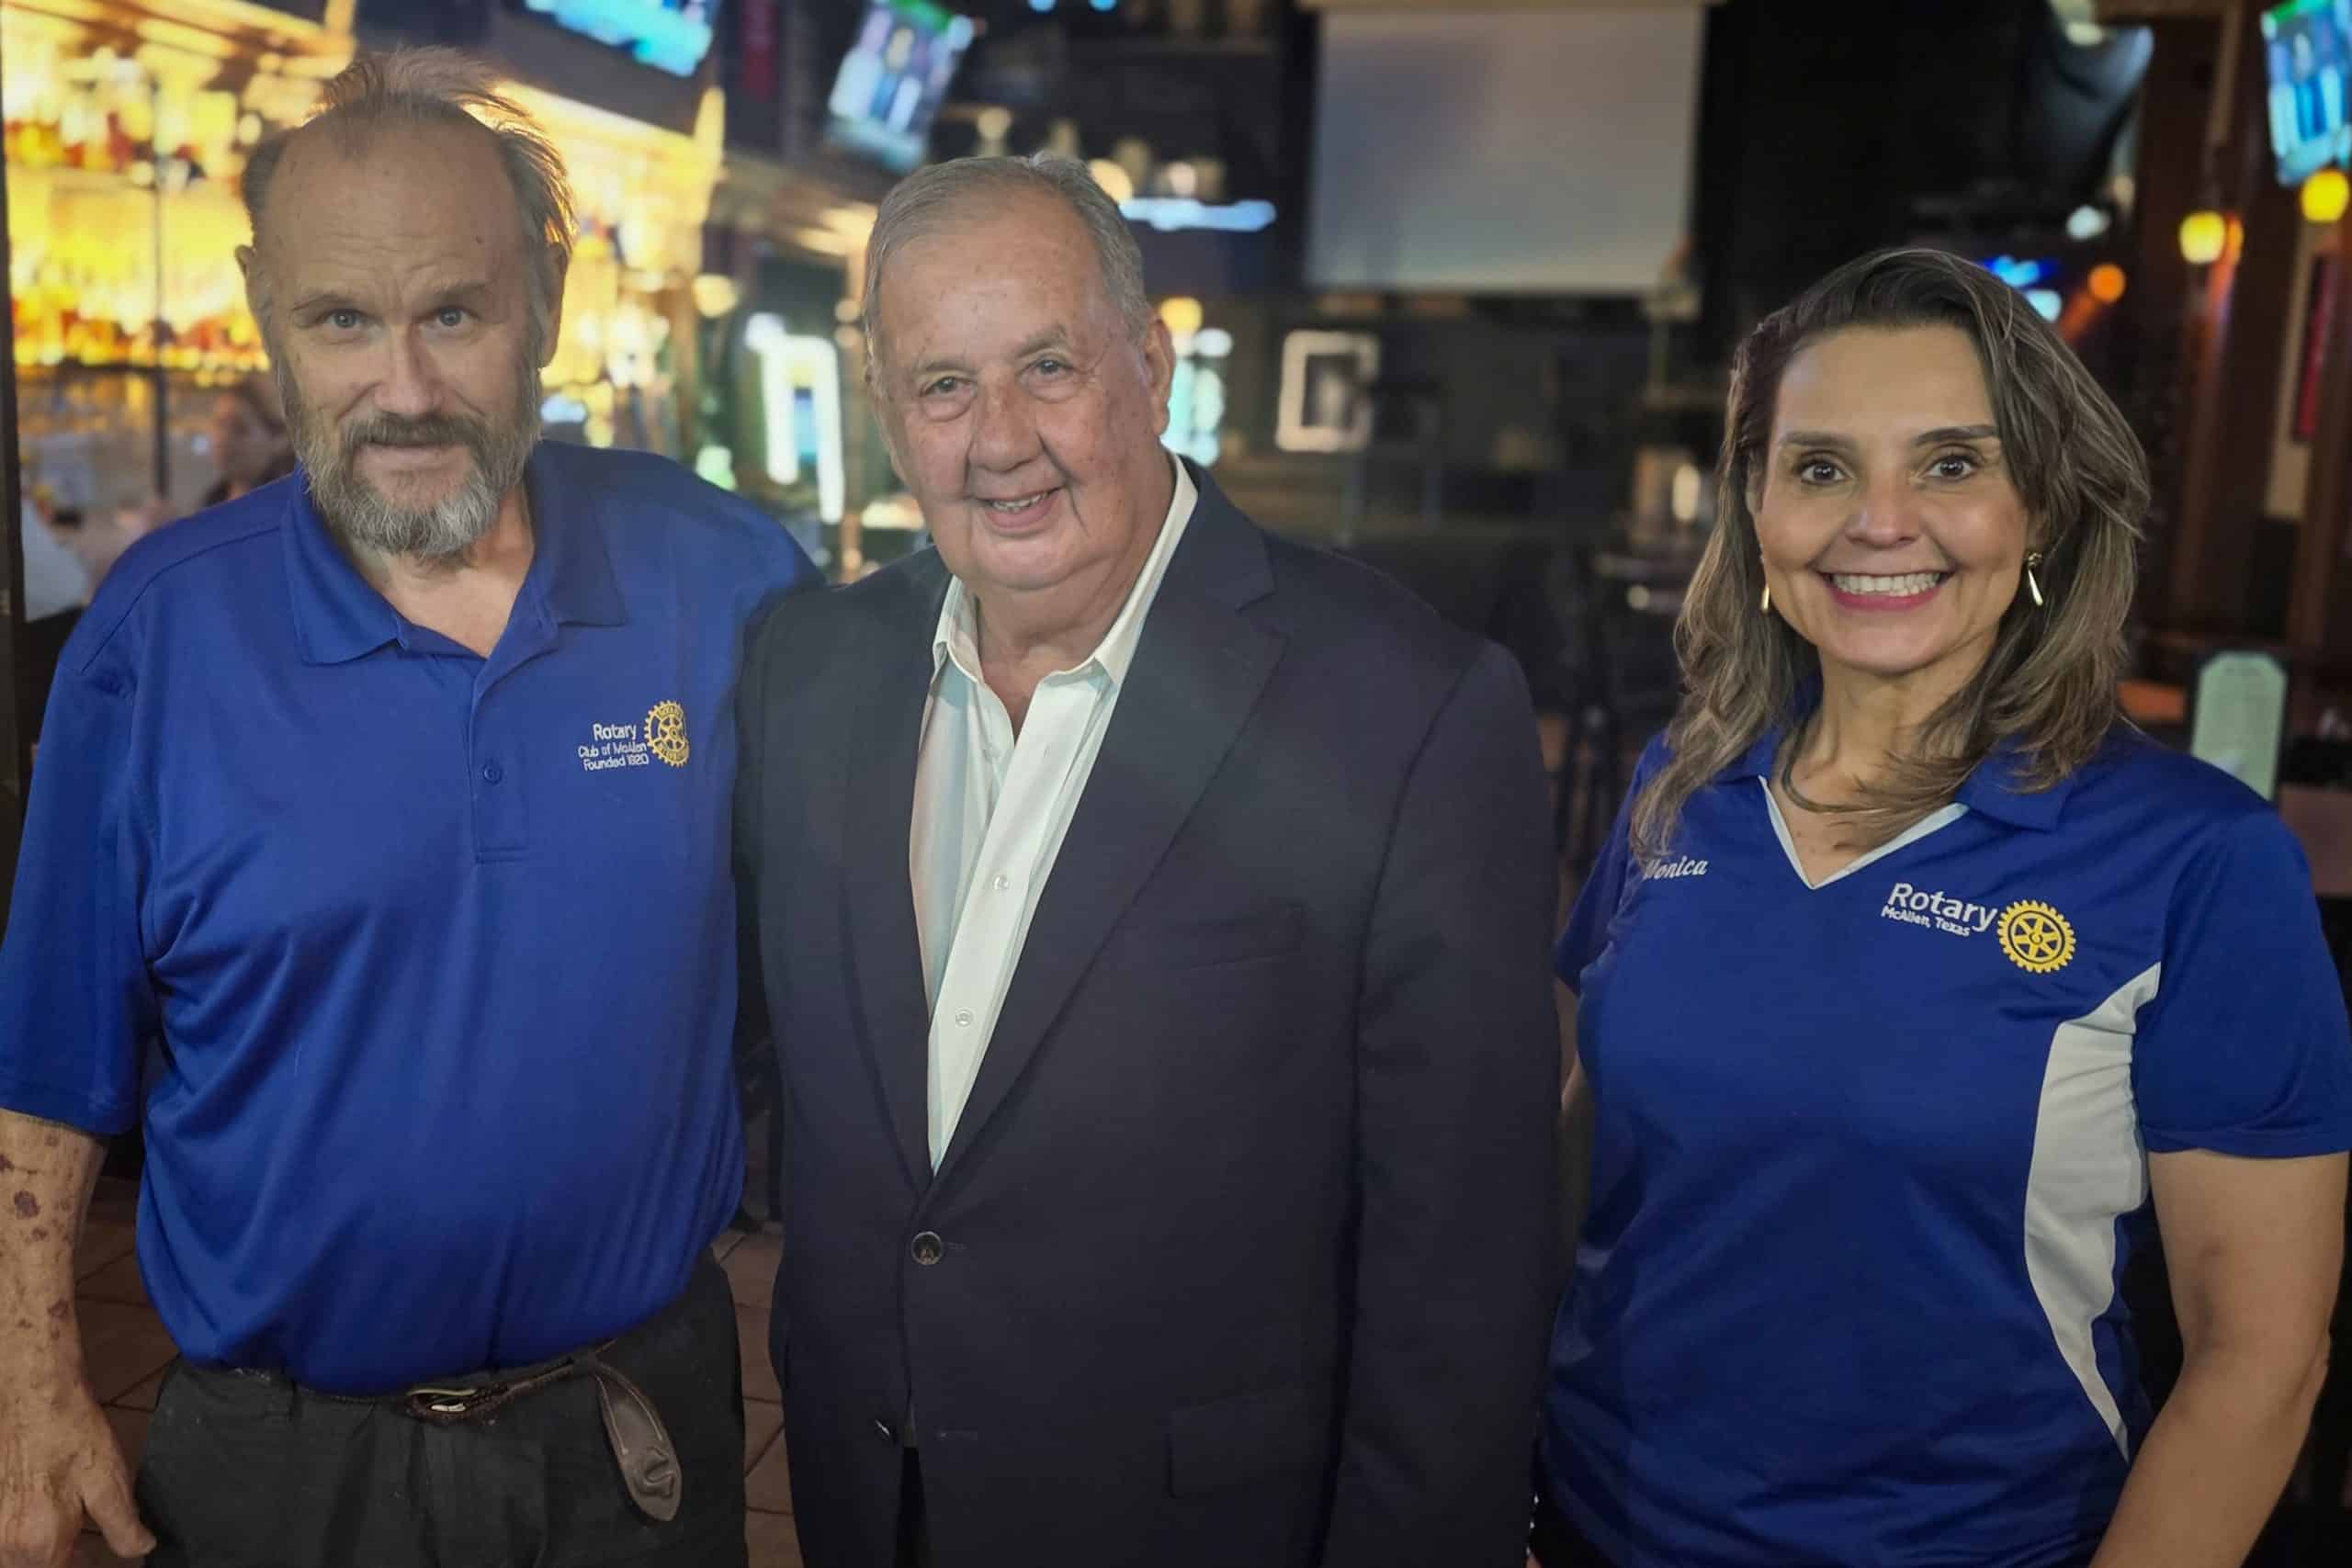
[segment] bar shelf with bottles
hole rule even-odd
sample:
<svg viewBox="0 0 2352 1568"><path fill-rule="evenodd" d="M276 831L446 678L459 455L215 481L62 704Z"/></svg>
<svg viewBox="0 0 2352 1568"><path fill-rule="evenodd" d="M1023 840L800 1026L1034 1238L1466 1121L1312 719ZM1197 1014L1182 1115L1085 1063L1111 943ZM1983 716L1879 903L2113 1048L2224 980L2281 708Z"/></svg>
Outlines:
<svg viewBox="0 0 2352 1568"><path fill-rule="evenodd" d="M559 438L640 448L691 461L687 432L695 378L691 285L699 269L701 234L722 164L723 99L715 87L705 93L691 133L662 128L518 83L507 88L539 122L563 155L573 187L577 231L555 355L543 378L547 430Z"/></svg>
<svg viewBox="0 0 2352 1568"><path fill-rule="evenodd" d="M96 5L66 17L30 5L0 4L0 139L6 159L10 301L27 485L56 505L92 509L161 503L172 511L190 509L211 476L201 432L214 386L267 365L259 332L246 309L234 252L248 237L236 182L251 148L272 128L299 119L316 99L316 68L306 74L280 56L243 58L225 34L201 51L162 44L139 15Z"/></svg>

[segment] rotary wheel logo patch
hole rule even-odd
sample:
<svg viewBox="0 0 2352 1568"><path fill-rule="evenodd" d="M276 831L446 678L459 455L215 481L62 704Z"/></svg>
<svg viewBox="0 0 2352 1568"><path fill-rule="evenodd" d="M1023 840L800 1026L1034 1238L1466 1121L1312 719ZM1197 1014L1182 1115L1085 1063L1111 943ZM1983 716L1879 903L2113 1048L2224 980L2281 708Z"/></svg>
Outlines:
<svg viewBox="0 0 2352 1568"><path fill-rule="evenodd" d="M2052 907L2040 901L2020 901L2010 905L2002 912L1997 928L2001 946L2013 964L2033 974L2048 974L2067 965L2075 953L2075 935L2070 922Z"/></svg>
<svg viewBox="0 0 2352 1568"><path fill-rule="evenodd" d="M674 701L663 701L650 710L646 717L644 733L651 751L662 761L673 767L682 767L687 761L690 749L685 728L685 716L682 705Z"/></svg>

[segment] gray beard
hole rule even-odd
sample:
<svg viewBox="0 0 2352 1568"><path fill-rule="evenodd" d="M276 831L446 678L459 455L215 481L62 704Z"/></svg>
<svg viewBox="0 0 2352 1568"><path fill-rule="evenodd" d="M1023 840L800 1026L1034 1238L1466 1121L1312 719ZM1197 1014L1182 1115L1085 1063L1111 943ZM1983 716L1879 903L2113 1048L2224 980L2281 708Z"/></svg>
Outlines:
<svg viewBox="0 0 2352 1568"><path fill-rule="evenodd" d="M313 505L329 526L358 553L436 562L453 560L486 535L497 519L503 499L519 483L539 433L540 378L535 366L519 366L517 397L504 420L494 423L458 416L432 416L413 420L378 414L341 429L318 418L282 370L278 378L296 452L304 469ZM429 508L396 506L361 475L356 464L359 451L368 444L417 445L461 443L471 456L467 477L456 492Z"/></svg>

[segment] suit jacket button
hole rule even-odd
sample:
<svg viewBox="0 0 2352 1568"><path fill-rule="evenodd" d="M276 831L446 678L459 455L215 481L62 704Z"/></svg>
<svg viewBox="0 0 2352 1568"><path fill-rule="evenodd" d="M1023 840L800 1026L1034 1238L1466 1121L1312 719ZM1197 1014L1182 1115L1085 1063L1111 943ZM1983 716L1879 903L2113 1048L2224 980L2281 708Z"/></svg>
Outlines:
<svg viewBox="0 0 2352 1568"><path fill-rule="evenodd" d="M910 1250L911 1256L917 1264L927 1267L934 1265L941 1261L944 1249L941 1237L934 1233L927 1231L918 1234L912 1240Z"/></svg>

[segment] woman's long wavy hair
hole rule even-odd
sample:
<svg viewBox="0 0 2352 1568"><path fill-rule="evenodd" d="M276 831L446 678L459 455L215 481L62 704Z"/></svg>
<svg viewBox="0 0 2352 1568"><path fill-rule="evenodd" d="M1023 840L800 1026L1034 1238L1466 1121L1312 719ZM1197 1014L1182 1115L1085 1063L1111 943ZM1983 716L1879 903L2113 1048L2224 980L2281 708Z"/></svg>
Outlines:
<svg viewBox="0 0 2352 1568"><path fill-rule="evenodd" d="M2013 787L2045 789L2090 760L2115 727L2137 544L2149 496L2146 458L2119 410L2052 328L2011 288L1980 266L1940 251L1887 250L1843 265L1754 328L1736 360L1728 399L1715 529L1696 572L1675 632L1685 694L1668 731L1671 755L1634 803L1631 844L1645 865L1668 854L1686 801L1777 726L1792 730L1800 694L1819 668L1817 653L1782 617L1758 610L1764 581L1754 508L1760 494L1781 381L1790 361L1808 344L1839 331L1950 325L1968 334L1979 355L2008 472L2024 502L2046 608L2020 591L2003 615L1983 671L1927 718L1912 749L1847 810L1850 848L1881 844L1952 798L1962 783L1998 747L2015 748Z"/></svg>

